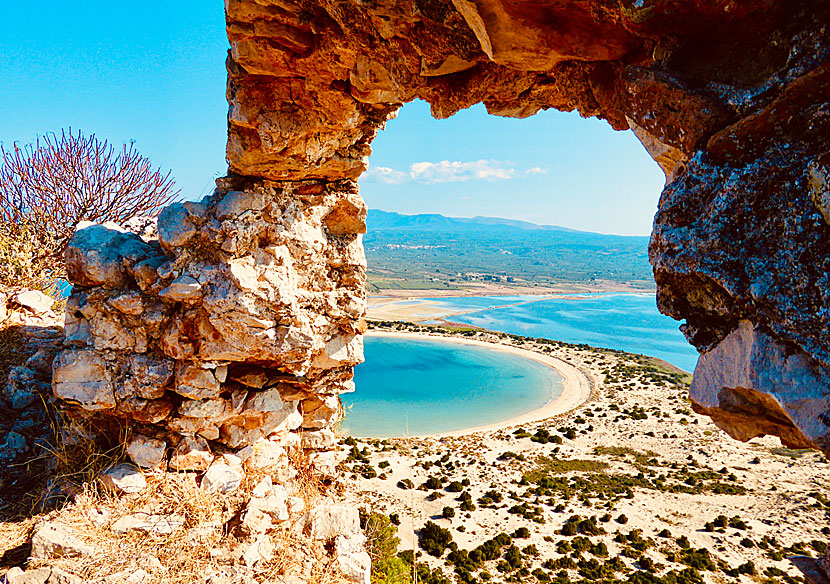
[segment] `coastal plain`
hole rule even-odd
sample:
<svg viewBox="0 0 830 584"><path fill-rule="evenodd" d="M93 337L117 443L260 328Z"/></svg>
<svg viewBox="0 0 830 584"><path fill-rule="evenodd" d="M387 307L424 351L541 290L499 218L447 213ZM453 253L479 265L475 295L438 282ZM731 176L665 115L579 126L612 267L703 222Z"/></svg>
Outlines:
<svg viewBox="0 0 830 584"><path fill-rule="evenodd" d="M810 571L826 549L830 511L830 467L821 452L784 448L777 438L765 437L742 443L728 437L707 418L693 413L687 397L689 374L642 355L483 331L386 322L374 324L374 330L439 337L458 337L511 350L529 351L568 365L586 380L590 390L558 413L508 421L496 427L444 435L380 440L345 438L341 442L342 467L350 497L365 509L391 516L398 524L399 550L414 550L418 561L429 567L434 582L546 582L802 582L802 569ZM484 560L481 551L492 546L498 541L498 557ZM436 548L433 539L445 542Z"/></svg>

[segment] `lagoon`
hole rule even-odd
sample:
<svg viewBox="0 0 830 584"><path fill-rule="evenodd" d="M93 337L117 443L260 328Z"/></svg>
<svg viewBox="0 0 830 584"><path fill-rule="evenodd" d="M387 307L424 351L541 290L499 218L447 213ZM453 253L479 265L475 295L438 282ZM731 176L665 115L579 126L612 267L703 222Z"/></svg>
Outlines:
<svg viewBox="0 0 830 584"><path fill-rule="evenodd" d="M355 376L356 392L342 396L348 412L342 425L345 432L357 437L376 437L417 436L455 431L505 421L542 407L562 392L562 378L556 371L538 362L499 350L435 339L405 339L367 335L365 339L366 362L356 367Z"/></svg>

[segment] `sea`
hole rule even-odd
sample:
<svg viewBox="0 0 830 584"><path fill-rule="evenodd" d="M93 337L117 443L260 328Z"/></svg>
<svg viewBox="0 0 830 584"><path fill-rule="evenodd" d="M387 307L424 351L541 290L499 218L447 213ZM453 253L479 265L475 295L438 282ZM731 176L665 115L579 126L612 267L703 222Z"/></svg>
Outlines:
<svg viewBox="0 0 830 584"><path fill-rule="evenodd" d="M678 328L682 323L660 313L657 309L655 295L651 293L614 293L616 294L560 295L546 297L526 296L456 297L436 299L437 308L464 313L445 318L450 321L478 326L486 329L531 337L537 337L615 349L657 357L685 371L693 372L699 354L686 340Z"/></svg>

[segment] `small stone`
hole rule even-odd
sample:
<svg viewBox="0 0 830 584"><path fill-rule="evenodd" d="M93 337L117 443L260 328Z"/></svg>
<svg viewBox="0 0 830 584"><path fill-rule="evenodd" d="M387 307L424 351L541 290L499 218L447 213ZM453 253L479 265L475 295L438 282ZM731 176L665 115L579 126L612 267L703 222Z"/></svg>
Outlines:
<svg viewBox="0 0 830 584"><path fill-rule="evenodd" d="M12 460L18 455L26 452L28 449L27 443L25 437L18 433L13 431L7 433L5 439L0 444L0 461L4 461L7 462Z"/></svg>
<svg viewBox="0 0 830 584"><path fill-rule="evenodd" d="M36 372L26 367L18 366L13 368L9 373L3 391L3 397L5 401L11 409L18 410L24 409L36 401L38 395L37 390L39 383Z"/></svg>
<svg viewBox="0 0 830 584"><path fill-rule="evenodd" d="M141 568L139 568L128 576L125 581L128 584L142 584L149 579L150 576L148 572Z"/></svg>
<svg viewBox="0 0 830 584"><path fill-rule="evenodd" d="M52 568L46 567L30 570L24 572L21 568L16 567L5 574L5 584L45 584L50 581L50 577L52 573Z"/></svg>
<svg viewBox="0 0 830 584"><path fill-rule="evenodd" d="M166 448L166 444L163 440L155 439L142 435L135 435L130 440L126 448L126 452L132 461L141 468L146 468L150 469L159 467L163 462Z"/></svg>
<svg viewBox="0 0 830 584"><path fill-rule="evenodd" d="M206 440L200 437L192 437L184 436L174 451L169 464L169 467L174 470L185 471L204 471L208 469L214 458L210 451L209 447Z"/></svg>
<svg viewBox="0 0 830 584"><path fill-rule="evenodd" d="M273 485L272 479L270 475L267 475L262 479L257 484L252 492L252 497L262 498L267 496L271 489Z"/></svg>
<svg viewBox="0 0 830 584"><path fill-rule="evenodd" d="M144 304L141 294L135 291L131 291L115 297L108 300L108 304L123 314L132 315L140 315L144 310Z"/></svg>
<svg viewBox="0 0 830 584"><path fill-rule="evenodd" d="M146 487L146 481L139 468L131 464L125 463L120 463L108 469L101 475L100 479L103 485L110 490L117 492L122 492L128 494L138 493Z"/></svg>
<svg viewBox="0 0 830 584"><path fill-rule="evenodd" d="M31 554L33 558L44 559L66 556L86 556L95 553L94 547L81 541L76 535L72 528L63 524L51 522L46 522L36 529L32 538L32 550Z"/></svg>
<svg viewBox="0 0 830 584"><path fill-rule="evenodd" d="M304 511L306 506L304 499L300 497L288 497L287 503L288 509L289 514L294 516L298 515Z"/></svg>
<svg viewBox="0 0 830 584"><path fill-rule="evenodd" d="M269 561L273 558L274 546L268 537L263 533L258 537L254 543L247 548L243 555L244 563L250 568L254 568L260 561Z"/></svg>
<svg viewBox="0 0 830 584"><path fill-rule="evenodd" d="M174 391L185 397L192 399L207 399L217 396L221 390L221 386L211 370L188 364L182 364L176 370L176 385Z"/></svg>
<svg viewBox="0 0 830 584"><path fill-rule="evenodd" d="M208 469L203 478L200 488L207 493L212 493L216 492L223 493L229 493L234 491L239 487L244 476L242 472L234 469L224 462L212 464Z"/></svg>
<svg viewBox="0 0 830 584"><path fill-rule="evenodd" d="M69 573L57 567L52 567L50 576L47 584L85 584L85 581L80 577Z"/></svg>
<svg viewBox="0 0 830 584"><path fill-rule="evenodd" d="M175 514L164 515L141 512L137 512L120 518L109 528L116 533L126 533L132 531L139 531L155 535L168 535L180 529L184 526L185 520L183 516Z"/></svg>
<svg viewBox="0 0 830 584"><path fill-rule="evenodd" d="M42 292L37 290L25 290L15 294L12 298L15 303L28 309L35 314L42 314L50 312L55 300Z"/></svg>
<svg viewBox="0 0 830 584"><path fill-rule="evenodd" d="M159 293L159 296L167 300L178 301L189 301L196 300L202 297L202 286L196 279L190 276L184 275L177 278L166 288Z"/></svg>

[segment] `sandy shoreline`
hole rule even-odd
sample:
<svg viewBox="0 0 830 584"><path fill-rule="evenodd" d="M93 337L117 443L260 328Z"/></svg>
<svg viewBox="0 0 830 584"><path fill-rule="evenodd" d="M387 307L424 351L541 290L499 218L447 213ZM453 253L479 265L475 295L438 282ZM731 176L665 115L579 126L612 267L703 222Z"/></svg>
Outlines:
<svg viewBox="0 0 830 584"><path fill-rule="evenodd" d="M441 433L413 436L413 438L433 438L465 436L475 433L499 430L526 423L538 422L570 411L587 401L591 396L591 382L583 372L569 363L537 352L509 345L447 336L383 331L371 331L366 336L423 340L429 340L474 346L502 351L535 361L552 369L562 377L562 390L559 396L549 401L541 407L517 416L495 423Z"/></svg>

